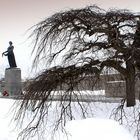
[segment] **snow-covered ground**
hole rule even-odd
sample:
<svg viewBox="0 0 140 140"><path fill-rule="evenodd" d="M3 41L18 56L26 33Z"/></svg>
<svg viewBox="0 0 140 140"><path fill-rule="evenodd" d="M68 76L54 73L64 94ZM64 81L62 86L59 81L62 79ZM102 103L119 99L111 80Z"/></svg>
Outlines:
<svg viewBox="0 0 140 140"><path fill-rule="evenodd" d="M136 140L136 138L134 139L133 135L133 131L131 132L127 129L122 126L119 125L119 123L114 121L115 120L110 120L108 119L110 115L113 108L117 106L117 103L101 103L97 102L92 105L92 110L94 110L94 118L90 118L82 120L83 119L78 118L78 120L68 122L66 126L66 129L68 133L69 140ZM10 123L12 118L13 112L11 109L15 101L11 99L0 99L0 140L16 140L17 137L20 130L15 129L16 125L16 123L14 122ZM61 139L61 140L65 140L67 139L65 135L63 136L62 134ZM37 138L34 138L30 140L37 140ZM28 121L28 119L26 123L26 119L25 122L26 124Z"/></svg>
<svg viewBox="0 0 140 140"><path fill-rule="evenodd" d="M93 118L89 118L91 119L86 119L82 120L72 121L67 124L67 129L69 133L69 140L134 140L134 137L125 129L116 122L112 120L107 119ZM65 140L67 139L66 137Z"/></svg>

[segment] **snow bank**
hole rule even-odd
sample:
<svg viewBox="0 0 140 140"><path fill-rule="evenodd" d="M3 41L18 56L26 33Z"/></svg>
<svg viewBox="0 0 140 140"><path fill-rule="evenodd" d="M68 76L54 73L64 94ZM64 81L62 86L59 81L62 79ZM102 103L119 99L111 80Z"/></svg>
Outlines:
<svg viewBox="0 0 140 140"><path fill-rule="evenodd" d="M125 129L116 122L115 121L106 119L107 118L108 118L111 112L111 110L118 104L100 103L96 102L92 107L92 108L94 111L94 116L97 118L92 118L81 120L77 120L68 122L66 126L66 129L69 133L69 140L135 140L131 134ZM20 132L20 129L15 129L16 124L15 122L10 124L12 118L13 112L11 111L10 110L13 105L15 101L11 99L0 99L0 140L16 140L17 137L19 132ZM63 138L59 139L62 140L67 140L66 135L62 136ZM24 123L28 123L28 119L25 119ZM38 140L38 138L34 138L30 140ZM49 118L53 118L52 116Z"/></svg>
<svg viewBox="0 0 140 140"><path fill-rule="evenodd" d="M112 120L107 119L91 118L90 119L78 120L69 122L66 127L66 128L68 132L68 136L69 140L135 140L131 134L130 136L130 133L120 125L116 122ZM68 139L66 138L64 138L64 140Z"/></svg>

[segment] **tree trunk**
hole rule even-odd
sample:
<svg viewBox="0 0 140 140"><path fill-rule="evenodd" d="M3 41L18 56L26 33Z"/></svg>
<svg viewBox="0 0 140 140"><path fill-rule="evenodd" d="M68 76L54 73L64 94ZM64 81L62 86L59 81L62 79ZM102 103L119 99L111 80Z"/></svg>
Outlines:
<svg viewBox="0 0 140 140"><path fill-rule="evenodd" d="M127 107L130 107L135 105L136 104L135 99L135 68L131 60L129 60L126 64L126 66L128 73L126 77L126 93Z"/></svg>

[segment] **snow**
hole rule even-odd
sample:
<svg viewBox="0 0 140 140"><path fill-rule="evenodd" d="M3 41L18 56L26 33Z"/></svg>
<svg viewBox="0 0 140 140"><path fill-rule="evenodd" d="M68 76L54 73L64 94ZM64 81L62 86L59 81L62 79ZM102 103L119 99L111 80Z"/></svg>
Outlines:
<svg viewBox="0 0 140 140"><path fill-rule="evenodd" d="M106 104L106 106L105 108L105 104L99 103L95 103L94 108L96 108L96 106L100 106L100 109L95 111L94 114L95 118L89 118L80 120L69 121L66 126L66 129L68 133L68 136L69 140L114 140L136 140L130 132L123 127L113 120L107 119L110 112L109 112L111 107L114 107L114 105L110 104ZM16 125L15 121L14 123L10 123L12 118L13 112L11 109L15 101L11 99L0 99L0 140L16 140L17 137L19 132L20 132L20 129L15 129ZM62 134L62 136L60 140L67 140L67 136ZM37 138L33 138L32 140L37 140ZM29 121L28 120L24 122L26 123Z"/></svg>
<svg viewBox="0 0 140 140"><path fill-rule="evenodd" d="M0 99L0 140L15 140L17 136L18 133L14 131L15 126L11 122L12 117L11 116L12 113L10 113L10 110L13 104L14 104L14 100L6 99Z"/></svg>
<svg viewBox="0 0 140 140"><path fill-rule="evenodd" d="M88 118L88 119L72 121L67 124L67 129L69 134L69 140L102 140L135 140L130 133L116 122L113 120L106 119L94 118ZM65 139L67 139L66 137Z"/></svg>

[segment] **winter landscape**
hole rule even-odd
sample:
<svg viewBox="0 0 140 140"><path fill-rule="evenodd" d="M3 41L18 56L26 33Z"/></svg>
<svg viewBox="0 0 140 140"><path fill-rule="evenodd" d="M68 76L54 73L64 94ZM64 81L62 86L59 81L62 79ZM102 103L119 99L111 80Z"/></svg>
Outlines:
<svg viewBox="0 0 140 140"><path fill-rule="evenodd" d="M140 140L140 15L139 0L130 1L130 0L75 0L14 0L10 1L6 0L0 0L0 16L1 20L0 25L0 52L2 57L0 59L0 140L93 140Z"/></svg>

